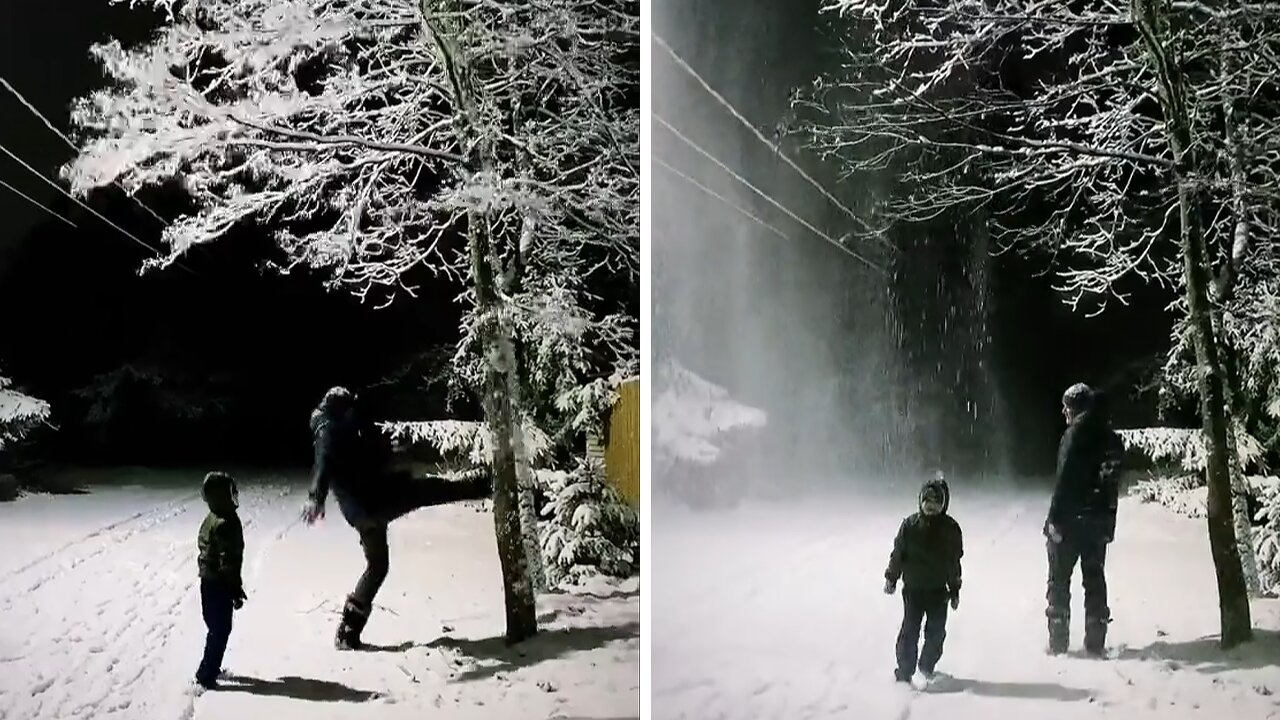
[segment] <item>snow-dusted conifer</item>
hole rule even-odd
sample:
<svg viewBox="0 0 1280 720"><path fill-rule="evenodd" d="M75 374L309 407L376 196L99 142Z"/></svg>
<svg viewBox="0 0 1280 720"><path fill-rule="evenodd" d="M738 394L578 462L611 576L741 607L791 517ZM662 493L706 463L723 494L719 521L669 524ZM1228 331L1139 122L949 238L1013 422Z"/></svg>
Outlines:
<svg viewBox="0 0 1280 720"><path fill-rule="evenodd" d="M50 407L47 402L29 396L17 390L10 379L0 375L0 450L4 450L6 446L21 439L34 427L48 418L50 413Z"/></svg>
<svg viewBox="0 0 1280 720"><path fill-rule="evenodd" d="M544 480L551 499L542 512L547 519L542 525L541 542L550 581L556 585L573 584L596 573L618 577L627 577L637 572L639 559L639 532L638 515L606 480L604 467L598 460L589 457L577 459L572 470L547 473Z"/></svg>

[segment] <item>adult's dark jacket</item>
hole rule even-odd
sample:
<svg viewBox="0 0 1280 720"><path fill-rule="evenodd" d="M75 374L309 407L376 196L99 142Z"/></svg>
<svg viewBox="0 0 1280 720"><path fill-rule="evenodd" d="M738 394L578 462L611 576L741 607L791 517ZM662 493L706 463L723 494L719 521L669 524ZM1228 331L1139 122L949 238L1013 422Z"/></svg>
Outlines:
<svg viewBox="0 0 1280 720"><path fill-rule="evenodd" d="M1104 407L1098 406L1079 415L1069 424L1061 439L1057 461L1057 480L1045 526L1052 524L1066 537L1109 542L1114 538L1119 492L1119 472L1125 447L1118 434L1112 430Z"/></svg>
<svg viewBox="0 0 1280 720"><path fill-rule="evenodd" d="M961 559L964 555L961 527L947 512L949 505L949 487L945 481L935 479L924 483L917 500L922 505L925 494L931 488L940 489L943 497L943 509L939 514L931 516L920 510L904 519L896 535L885 576L890 582L897 582L901 577L905 591L947 590L953 596L958 595L961 585Z"/></svg>
<svg viewBox="0 0 1280 720"><path fill-rule="evenodd" d="M322 506L331 490L345 520L354 527L389 521L388 509L398 504L396 489L387 474L389 453L376 426L366 420L352 403L339 400L322 402L311 415L310 426L313 435L314 455L310 496L312 501Z"/></svg>

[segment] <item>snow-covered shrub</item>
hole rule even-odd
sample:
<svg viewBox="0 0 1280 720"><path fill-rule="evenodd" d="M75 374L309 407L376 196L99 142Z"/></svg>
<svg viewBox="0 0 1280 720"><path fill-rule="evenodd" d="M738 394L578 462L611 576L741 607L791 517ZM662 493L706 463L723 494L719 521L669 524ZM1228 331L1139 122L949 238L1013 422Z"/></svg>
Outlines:
<svg viewBox="0 0 1280 720"><path fill-rule="evenodd" d="M1267 482L1259 487L1261 495L1262 508L1259 519L1265 520L1265 524L1255 530L1254 537L1259 569L1264 590L1272 594L1280 592L1280 482L1275 478L1266 478Z"/></svg>
<svg viewBox="0 0 1280 720"><path fill-rule="evenodd" d="M544 521L539 524L543 558L550 585L574 584L593 573L625 578L638 571L639 515L608 480L606 468L601 459L590 454L578 455L576 450L570 454L568 471L549 471L538 474L538 486L550 499L542 511ZM556 413L565 420L562 435L580 439L606 437L607 422L617 402L620 384L628 380L620 371L607 378L600 378L563 391L556 399Z"/></svg>
<svg viewBox="0 0 1280 720"><path fill-rule="evenodd" d="M656 374L657 381L652 401L652 449L654 462L659 466L680 463L707 465L719 459L722 449L718 444L723 436L739 430L763 428L768 419L764 411L735 401L726 389L704 379L672 359L660 366Z"/></svg>
<svg viewBox="0 0 1280 720"><path fill-rule="evenodd" d="M1147 478L1138 481L1132 492L1141 502L1155 502L1179 514L1195 518L1206 518L1207 488L1202 476L1191 474L1169 475L1149 474Z"/></svg>
<svg viewBox="0 0 1280 720"><path fill-rule="evenodd" d="M572 471L548 471L541 474L551 498L542 512L547 521L540 524L542 549L549 581L553 586L571 585L596 574L627 578L637 572L639 559L639 514L626 503L606 480L604 467L597 459L578 459Z"/></svg>
<svg viewBox="0 0 1280 720"><path fill-rule="evenodd" d="M13 387L11 381L0 375L0 450L4 450L9 445L19 440L38 424L47 420L51 408L47 402L25 395Z"/></svg>

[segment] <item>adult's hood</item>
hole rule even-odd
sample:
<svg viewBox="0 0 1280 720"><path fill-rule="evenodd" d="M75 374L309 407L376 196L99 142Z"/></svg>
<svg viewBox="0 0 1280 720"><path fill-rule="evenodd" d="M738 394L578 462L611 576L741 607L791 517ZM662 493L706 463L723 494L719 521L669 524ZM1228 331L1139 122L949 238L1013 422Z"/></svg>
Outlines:
<svg viewBox="0 0 1280 720"><path fill-rule="evenodd" d="M354 412L355 406L355 396L345 387L338 386L329 389L311 415L310 426L314 433L322 421L338 421L349 420Z"/></svg>

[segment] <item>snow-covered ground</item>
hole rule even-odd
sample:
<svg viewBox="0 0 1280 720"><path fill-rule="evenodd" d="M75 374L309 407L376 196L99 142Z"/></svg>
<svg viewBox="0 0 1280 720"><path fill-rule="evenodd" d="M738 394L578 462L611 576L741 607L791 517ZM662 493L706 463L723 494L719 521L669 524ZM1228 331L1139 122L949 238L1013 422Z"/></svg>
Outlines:
<svg viewBox="0 0 1280 720"><path fill-rule="evenodd" d="M241 516L246 528L245 576L249 599L236 618L224 667L239 679L212 693L192 694L190 681L202 649L204 632L197 595L194 540L205 511L197 491L200 473L165 478L139 471L114 473L114 481L81 495L27 496L0 509L0 720L289 718L470 718L635 717L639 715L639 583L635 580L539 599L543 634L514 652L503 645L502 592L490 514L471 504L424 509L391 526L392 570L364 636L374 651L342 654L331 648L341 600L357 579L363 564L356 536L333 511L325 522L308 529L297 520L305 490L299 478L241 475Z"/></svg>
<svg viewBox="0 0 1280 720"><path fill-rule="evenodd" d="M1159 506L1125 499L1107 565L1114 620L1108 638L1112 659L1091 661L1080 652L1083 620L1078 570L1073 586L1072 654L1060 657L1046 656L1044 515L1048 491L1011 490L978 492L953 485L952 512L965 531L964 588L959 609L951 615L940 672L950 675L923 693L893 683L894 643L901 616L901 597L883 595L883 572L897 523L914 508L914 488L897 495L746 506L730 511L695 513L659 507L652 524L653 704L655 720L855 718L873 720L1000 718L1267 718L1280 716L1280 604L1272 599L1253 603L1258 642L1225 655L1216 646L1218 620L1215 580L1203 522L1180 517Z"/></svg>

